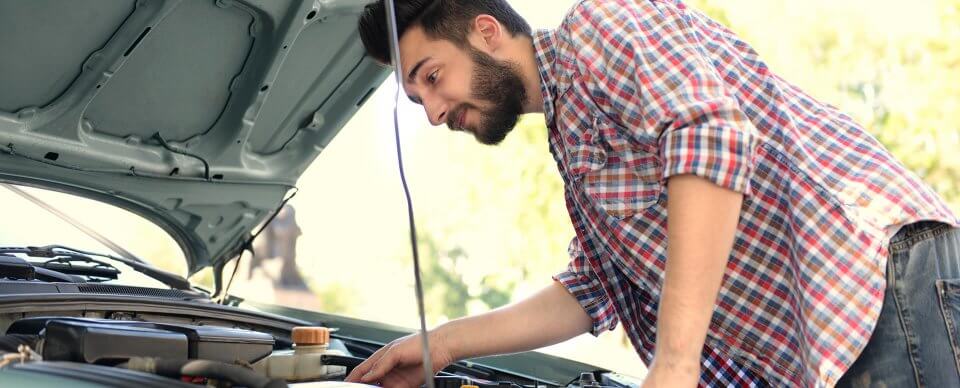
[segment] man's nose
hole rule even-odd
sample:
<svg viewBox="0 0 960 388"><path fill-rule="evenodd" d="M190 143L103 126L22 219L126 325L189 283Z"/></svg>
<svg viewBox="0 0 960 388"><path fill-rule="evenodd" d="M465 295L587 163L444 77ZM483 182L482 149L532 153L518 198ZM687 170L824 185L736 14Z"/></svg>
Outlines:
<svg viewBox="0 0 960 388"><path fill-rule="evenodd" d="M424 108L431 125L438 126L446 122L448 118L447 115L448 113L447 104L439 99L431 99L429 100L423 100Z"/></svg>

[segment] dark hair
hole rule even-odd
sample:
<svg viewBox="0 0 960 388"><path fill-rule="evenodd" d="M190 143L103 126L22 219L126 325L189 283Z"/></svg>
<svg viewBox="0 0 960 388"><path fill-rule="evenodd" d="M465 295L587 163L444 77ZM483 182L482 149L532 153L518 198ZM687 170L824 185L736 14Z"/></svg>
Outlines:
<svg viewBox="0 0 960 388"><path fill-rule="evenodd" d="M521 34L532 37L532 32L528 23L504 0L395 0L399 37L411 26L419 25L424 28L426 35L432 38L441 38L449 40L461 48L467 46L467 35L471 28L470 24L475 17L482 14L492 15L514 36ZM358 27L361 39L369 55L380 62L386 64L390 63L391 57L386 20L385 0L378 0L366 6L359 20Z"/></svg>

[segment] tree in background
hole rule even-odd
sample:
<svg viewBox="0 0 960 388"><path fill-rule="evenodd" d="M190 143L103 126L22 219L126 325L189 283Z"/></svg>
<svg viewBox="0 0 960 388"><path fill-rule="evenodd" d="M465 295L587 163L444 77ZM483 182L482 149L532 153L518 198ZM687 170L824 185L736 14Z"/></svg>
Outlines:
<svg viewBox="0 0 960 388"><path fill-rule="evenodd" d="M960 0L935 0L907 5L901 2L853 0L845 1L811 0L800 2L777 0L758 2L739 0L691 0L690 4L726 25L753 45L773 70L819 99L836 106L859 121L911 170L917 173L948 201L955 211L960 211L960 44Z"/></svg>
<svg viewBox="0 0 960 388"><path fill-rule="evenodd" d="M481 310L488 310L508 304L516 282L498 283L496 274L488 274L479 279L479 283L469 283L464 279L470 275L465 270L465 264L469 259L463 249L457 248L442 251L436 241L428 236L421 236L419 240L420 252L429 259L422 262L422 277L425 296L425 304L432 320L440 321L468 315L470 307Z"/></svg>
<svg viewBox="0 0 960 388"><path fill-rule="evenodd" d="M418 146L432 153L411 153L413 180L432 183L412 186L418 209L432 209L418 212L418 225L428 314L437 322L499 307L550 282L552 274L561 270L568 260L566 248L573 233L563 200L561 180L547 146L544 121L529 117L524 119L503 144L497 147L482 147L466 136L438 128L418 130ZM409 260L408 254L402 254L400 260Z"/></svg>

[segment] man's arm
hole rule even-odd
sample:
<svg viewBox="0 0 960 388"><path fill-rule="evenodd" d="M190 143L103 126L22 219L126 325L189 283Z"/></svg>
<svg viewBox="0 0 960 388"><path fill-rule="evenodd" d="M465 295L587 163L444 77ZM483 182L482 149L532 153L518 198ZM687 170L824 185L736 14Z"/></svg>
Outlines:
<svg viewBox="0 0 960 388"><path fill-rule="evenodd" d="M462 359L497 354L512 353L536 349L558 343L587 332L591 329L592 321L575 298L560 284L555 282L534 295L515 304L477 316L452 321L438 328L440 332L446 334L455 358ZM478 335L485 332L491 333Z"/></svg>
<svg viewBox="0 0 960 388"><path fill-rule="evenodd" d="M668 179L668 242L665 280L659 306L655 358L644 386L695 387L699 379L701 353L727 262L732 248L743 197L741 193L720 187L705 179L692 175L678 175Z"/></svg>
<svg viewBox="0 0 960 388"><path fill-rule="evenodd" d="M526 351L557 343L589 331L593 322L576 299L560 284L555 282L532 296L514 304L482 314L452 321L438 327L428 333L434 372L460 359L489 355ZM355 369L346 380L351 382L378 383L386 387L419 387L423 382L422 349L419 335L411 335L388 344Z"/></svg>

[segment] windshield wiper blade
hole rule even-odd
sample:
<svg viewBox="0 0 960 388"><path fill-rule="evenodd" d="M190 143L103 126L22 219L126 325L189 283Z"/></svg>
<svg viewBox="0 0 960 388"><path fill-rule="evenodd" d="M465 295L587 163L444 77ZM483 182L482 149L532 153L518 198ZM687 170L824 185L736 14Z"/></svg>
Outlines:
<svg viewBox="0 0 960 388"><path fill-rule="evenodd" d="M108 280L116 280L121 272L117 267L109 263L91 258L83 255L62 254L54 258L38 265L41 267L62 273L85 276L92 282ZM91 265L75 265L75 263L87 263Z"/></svg>
<svg viewBox="0 0 960 388"><path fill-rule="evenodd" d="M60 245L49 245L39 248L51 251L56 250L62 251L68 255L74 256L79 255L93 256L110 259L124 264L139 272L159 281L172 288L183 290L192 290L188 280L181 276L155 267L142 261L137 261L127 258L106 254L102 254L84 251Z"/></svg>
<svg viewBox="0 0 960 388"><path fill-rule="evenodd" d="M28 261L18 256L0 253L0 278L29 281L38 280L48 282L85 283L88 281L81 276L73 275L42 267Z"/></svg>
<svg viewBox="0 0 960 388"><path fill-rule="evenodd" d="M112 255L89 252L60 245L49 245L41 247L9 248L0 248L0 253L19 253L34 257L54 258L59 256L63 256L77 258L83 260L92 260L90 256L110 259L121 263L147 276L159 281L172 288L182 290L191 290L189 281L182 276L159 269L146 263Z"/></svg>

